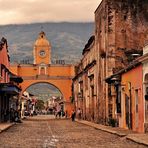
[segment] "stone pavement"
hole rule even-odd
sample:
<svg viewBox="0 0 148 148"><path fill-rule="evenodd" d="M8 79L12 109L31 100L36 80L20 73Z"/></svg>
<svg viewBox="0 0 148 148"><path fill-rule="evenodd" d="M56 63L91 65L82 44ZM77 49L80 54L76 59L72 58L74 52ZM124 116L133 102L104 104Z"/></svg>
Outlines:
<svg viewBox="0 0 148 148"><path fill-rule="evenodd" d="M146 146L138 144L132 141L128 140L124 137L120 137L116 135L105 132L91 127L77 122L72 122L69 118L68 120L62 119L57 119L53 120L53 119L45 121L40 120L32 121L28 119L23 121L23 123L15 125L4 132L3 131L0 135L0 148L146 148Z"/></svg>
<svg viewBox="0 0 148 148"><path fill-rule="evenodd" d="M148 134L142 134L128 130L117 127L103 126L105 125L98 124L84 120L78 120L76 119L77 122L93 127L96 129L100 130L113 134L117 135L121 137L126 137L126 139L130 140L139 144L144 144L142 145L148 146Z"/></svg>
<svg viewBox="0 0 148 148"><path fill-rule="evenodd" d="M11 123L7 122L9 123L0 123L0 133L6 130L15 124L16 123Z"/></svg>
<svg viewBox="0 0 148 148"><path fill-rule="evenodd" d="M113 134L117 135L121 137L125 137L127 139L135 142L139 144L144 144L142 145L148 146L148 134L141 134L134 132L133 131L124 129L117 127L103 126L105 125L98 124L84 120L77 120L76 118L76 122L90 126L96 129L100 130ZM39 116L28 117L25 119L34 120L46 120L55 119L55 116L51 115L47 115L43 116L37 115ZM0 133L14 125L16 123L0 123Z"/></svg>
<svg viewBox="0 0 148 148"><path fill-rule="evenodd" d="M34 120L39 120L46 121L50 119L55 119L55 116L53 115L39 115L35 116L29 116L25 117L26 121L27 119L29 120L36 121Z"/></svg>

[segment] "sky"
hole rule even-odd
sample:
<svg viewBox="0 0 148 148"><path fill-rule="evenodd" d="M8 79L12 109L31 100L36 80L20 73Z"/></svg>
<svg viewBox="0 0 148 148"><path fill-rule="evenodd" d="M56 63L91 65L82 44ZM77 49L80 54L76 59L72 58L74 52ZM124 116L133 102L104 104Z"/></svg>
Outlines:
<svg viewBox="0 0 148 148"><path fill-rule="evenodd" d="M39 22L87 22L94 21L94 12L100 3L101 0L0 0L0 25L11 24L21 24Z"/></svg>

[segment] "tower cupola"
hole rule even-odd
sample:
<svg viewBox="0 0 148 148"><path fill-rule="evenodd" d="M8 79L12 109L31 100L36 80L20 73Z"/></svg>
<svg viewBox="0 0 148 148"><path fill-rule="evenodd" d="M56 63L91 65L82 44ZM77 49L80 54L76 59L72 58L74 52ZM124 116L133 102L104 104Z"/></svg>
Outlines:
<svg viewBox="0 0 148 148"><path fill-rule="evenodd" d="M42 31L41 31L38 36L37 40L35 41L34 48L34 53L33 51L34 59L34 64L40 64L42 63L47 64L51 64L51 46L49 42L46 37L45 33Z"/></svg>

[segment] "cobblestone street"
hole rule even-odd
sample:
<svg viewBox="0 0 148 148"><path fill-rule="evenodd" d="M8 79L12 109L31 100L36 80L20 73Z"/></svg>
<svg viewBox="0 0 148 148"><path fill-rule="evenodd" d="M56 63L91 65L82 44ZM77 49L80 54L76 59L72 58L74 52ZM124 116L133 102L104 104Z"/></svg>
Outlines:
<svg viewBox="0 0 148 148"><path fill-rule="evenodd" d="M82 147L89 148L145 148L145 146L136 144L136 143L129 141L124 138L119 137L115 135L104 132L96 129L76 122L72 122L71 120L65 120L59 119L55 120L51 119L53 120L43 121L36 121L26 120L22 122L24 123L14 125L14 126L5 131L0 134L0 148L55 148L53 147L62 148L84 148Z"/></svg>

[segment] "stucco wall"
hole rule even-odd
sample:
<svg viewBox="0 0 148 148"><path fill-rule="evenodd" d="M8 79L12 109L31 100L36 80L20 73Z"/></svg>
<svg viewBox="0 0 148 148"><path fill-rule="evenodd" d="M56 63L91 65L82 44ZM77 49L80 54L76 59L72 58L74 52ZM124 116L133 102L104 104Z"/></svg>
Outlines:
<svg viewBox="0 0 148 148"><path fill-rule="evenodd" d="M123 74L122 75L121 81L122 89L122 96L121 100L122 104L121 103L122 108L121 112L121 121L122 119L121 127L128 128L126 124L126 104L125 102L126 98L126 94L129 98L129 102L130 101L129 105L131 105L132 117L132 128L134 131L143 132L144 132L144 107L143 90L143 82L142 80L143 76L142 69L142 65L140 65ZM138 119L136 116L136 90L138 93Z"/></svg>

